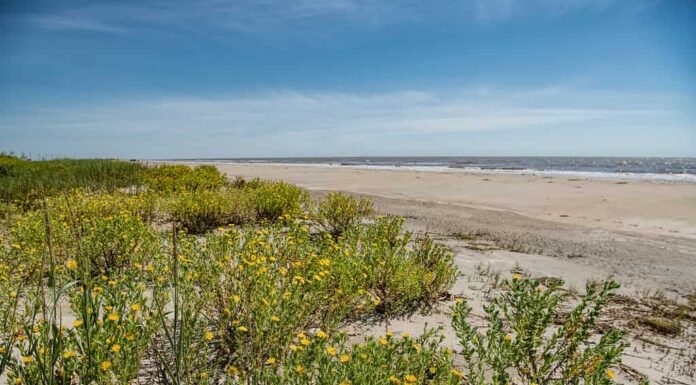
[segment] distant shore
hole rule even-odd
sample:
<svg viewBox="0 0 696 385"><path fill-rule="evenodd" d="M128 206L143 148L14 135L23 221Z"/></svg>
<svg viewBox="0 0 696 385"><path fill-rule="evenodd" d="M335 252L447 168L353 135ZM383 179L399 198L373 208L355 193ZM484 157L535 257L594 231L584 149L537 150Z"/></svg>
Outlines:
<svg viewBox="0 0 696 385"><path fill-rule="evenodd" d="M509 257L541 274L555 274L579 285L584 278L613 276L621 282L627 290L660 290L684 295L696 292L696 194L696 185L688 183L658 183L640 180L621 180L500 174L444 173L412 170L294 165L225 163L212 162L231 179L237 176L282 180L299 185L317 194L335 190L368 196L374 200L379 211L406 216L414 229L441 234L455 240L478 237L537 257L520 258L514 255ZM498 258L488 254L480 262ZM181 163L202 164L198 161Z"/></svg>

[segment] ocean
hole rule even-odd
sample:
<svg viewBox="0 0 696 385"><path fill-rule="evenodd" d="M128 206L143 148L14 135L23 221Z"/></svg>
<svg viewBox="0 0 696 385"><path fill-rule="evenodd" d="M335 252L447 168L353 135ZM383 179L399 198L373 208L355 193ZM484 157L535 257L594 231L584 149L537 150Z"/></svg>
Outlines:
<svg viewBox="0 0 696 385"><path fill-rule="evenodd" d="M696 158L611 157L299 157L295 158L232 158L210 159L185 159L189 161L201 161L229 163L257 163L305 166L392 169L439 172L452 172L494 174L509 174L576 177L580 178L635 179L682 183L696 183Z"/></svg>

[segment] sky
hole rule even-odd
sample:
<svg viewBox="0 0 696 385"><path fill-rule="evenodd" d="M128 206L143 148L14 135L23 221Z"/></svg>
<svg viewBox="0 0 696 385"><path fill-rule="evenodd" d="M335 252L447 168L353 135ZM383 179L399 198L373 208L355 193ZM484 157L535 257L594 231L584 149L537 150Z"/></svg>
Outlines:
<svg viewBox="0 0 696 385"><path fill-rule="evenodd" d="M62 1L3 0L0 4L0 151L43 157L191 158L325 156L696 156L696 0L234 0Z"/></svg>

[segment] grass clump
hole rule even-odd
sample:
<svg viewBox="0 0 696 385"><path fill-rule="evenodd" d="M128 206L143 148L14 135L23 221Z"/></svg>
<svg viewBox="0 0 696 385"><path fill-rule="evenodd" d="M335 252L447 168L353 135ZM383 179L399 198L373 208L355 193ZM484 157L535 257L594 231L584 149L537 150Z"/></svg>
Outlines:
<svg viewBox="0 0 696 385"><path fill-rule="evenodd" d="M113 190L138 184L146 168L138 163L104 159L87 159L83 160L65 159L42 161L31 161L8 155L0 154L0 201L17 203L27 207L34 206L37 200L42 197L60 192L79 188L93 190Z"/></svg>
<svg viewBox="0 0 696 385"><path fill-rule="evenodd" d="M468 384L482 384L532 383L541 385L560 384L611 384L615 374L610 368L620 362L622 352L627 347L624 331L610 330L597 339L596 327L603 308L618 287L615 282L606 282L601 285L588 285L586 293L558 328L553 325L561 305L566 299L559 289L561 283L555 283L547 288L534 279L524 279L516 274L513 280L507 282L509 290L493 300L489 306L484 307L488 320L488 330L483 334L466 320L472 309L462 300L454 306L452 324L463 347L462 353L468 369L464 376Z"/></svg>
<svg viewBox="0 0 696 385"><path fill-rule="evenodd" d="M143 177L143 183L150 191L169 194L173 193L210 190L216 190L228 184L224 174L220 173L216 167L208 165L200 165L193 168L185 165L158 165L160 166L149 167Z"/></svg>
<svg viewBox="0 0 696 385"><path fill-rule="evenodd" d="M333 192L326 195L323 199L318 202L314 216L314 220L321 229L335 237L337 237L345 232L350 227L360 223L366 217L373 213L373 202L367 199L356 199L355 197Z"/></svg>
<svg viewBox="0 0 696 385"><path fill-rule="evenodd" d="M258 217L272 222L277 220L283 216L295 217L303 212L310 202L309 194L303 189L297 186L283 182L278 181L266 182L258 180L253 180L247 183L246 189L251 192L254 205L255 205Z"/></svg>
<svg viewBox="0 0 696 385"><path fill-rule="evenodd" d="M679 335L683 327L678 319L671 319L662 317L650 316L649 317L645 317L641 320L641 324L642 323L658 333L668 335Z"/></svg>
<svg viewBox="0 0 696 385"><path fill-rule="evenodd" d="M231 189L222 191L204 191L182 192L171 199L167 209L172 219L193 234L200 234L217 227L232 224L243 224L252 222L257 215L250 195L242 190Z"/></svg>

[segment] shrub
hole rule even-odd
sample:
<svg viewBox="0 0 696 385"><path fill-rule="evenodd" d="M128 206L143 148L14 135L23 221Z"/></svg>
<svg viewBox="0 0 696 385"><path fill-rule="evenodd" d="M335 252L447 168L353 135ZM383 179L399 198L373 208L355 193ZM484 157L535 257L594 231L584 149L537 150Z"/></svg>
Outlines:
<svg viewBox="0 0 696 385"><path fill-rule="evenodd" d="M144 184L150 191L162 193L189 192L193 191L214 190L221 188L227 184L225 176L215 166L207 165L201 165L194 168L184 165L161 165L149 168L145 172L143 179Z"/></svg>
<svg viewBox="0 0 696 385"><path fill-rule="evenodd" d="M338 239L338 246L342 251L342 257L348 261L354 260L356 266L352 269L345 269L345 273L354 275L356 267L360 269L366 290L373 294L378 311L388 315L408 312L417 306L442 296L453 284L457 274L457 270L453 262L453 253L443 246L436 246L425 236L416 243L415 248L411 248L412 233L408 232L403 233L403 218L387 216L377 218L373 224L355 227Z"/></svg>
<svg viewBox="0 0 696 385"><path fill-rule="evenodd" d="M560 327L554 327L554 322L559 315L559 307L566 299L559 291L560 282L553 283L547 288L534 279L524 279L516 275L509 283L509 291L494 299L490 305L484 308L488 318L488 328L483 334L466 321L471 309L464 301L454 305L452 324L463 347L462 352L467 369L465 376L466 382L475 385L492 384L525 383L542 385L559 384L611 384L612 373L610 366L619 363L621 355L627 344L624 340L625 332L610 330L596 340L596 326L603 308L618 286L615 282L606 282L602 286L588 285L586 293L575 307L567 316Z"/></svg>
<svg viewBox="0 0 696 385"><path fill-rule="evenodd" d="M285 215L293 217L299 215L309 202L309 194L301 188L294 185L283 182L252 182L248 190L252 192L253 201L257 211L259 218L274 221Z"/></svg>
<svg viewBox="0 0 696 385"><path fill-rule="evenodd" d="M302 332L294 336L292 348L283 353L280 357L269 357L262 366L252 371L239 375L239 381L260 384L372 384L377 385L412 384L435 384L439 385L460 383L461 372L453 368L451 351L439 346L442 338L435 335L436 330L427 330L420 337L412 338L407 334L398 337L389 332L380 338L368 337L363 343L349 344L345 334L339 333L330 335L319 330L312 333Z"/></svg>
<svg viewBox="0 0 696 385"><path fill-rule="evenodd" d="M181 193L171 200L168 206L168 210L173 220L179 223L191 233L199 234L219 226L231 224L243 224L253 221L255 217L255 211L249 194L243 191L236 190L220 191L203 191Z"/></svg>
<svg viewBox="0 0 696 385"><path fill-rule="evenodd" d="M318 204L313 217L316 222L322 230L336 237L342 234L350 227L359 223L366 217L372 214L372 210L373 202L367 199L357 199L351 196L333 192L326 195Z"/></svg>

